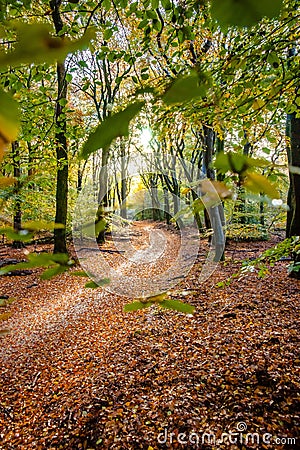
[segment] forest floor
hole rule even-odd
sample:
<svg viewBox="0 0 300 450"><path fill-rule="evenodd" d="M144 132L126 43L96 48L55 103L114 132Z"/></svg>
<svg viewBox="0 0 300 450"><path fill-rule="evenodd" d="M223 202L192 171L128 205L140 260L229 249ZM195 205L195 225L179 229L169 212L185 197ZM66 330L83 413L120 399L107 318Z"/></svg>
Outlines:
<svg viewBox="0 0 300 450"><path fill-rule="evenodd" d="M238 243L232 241L227 245L226 259L206 282L199 282L199 276L208 246L202 241L197 260L188 276L170 290L172 298L185 301L197 307L193 316L155 307L127 314L123 309L128 300L103 288L93 290L85 288L86 279L66 273L51 280L41 280L39 268L27 276L3 276L0 281L0 295L16 298L13 303L0 311L11 311L11 317L0 326L11 328L11 333L0 340L0 450L67 449L209 449L270 449L299 448L299 317L300 281L287 278L286 261L278 262L265 279L258 279L255 273L235 279L227 287L221 288L215 285L236 272L245 258L253 258L275 243L273 239L267 242ZM175 258L178 247L178 234L165 227L161 227L169 247L163 265ZM24 259L24 251L1 246L1 258ZM145 247L150 224L145 232L140 227L132 241L137 249ZM51 251L50 246L45 245L25 250ZM111 263L118 260L118 254L106 252ZM108 241L105 248L112 248Z"/></svg>

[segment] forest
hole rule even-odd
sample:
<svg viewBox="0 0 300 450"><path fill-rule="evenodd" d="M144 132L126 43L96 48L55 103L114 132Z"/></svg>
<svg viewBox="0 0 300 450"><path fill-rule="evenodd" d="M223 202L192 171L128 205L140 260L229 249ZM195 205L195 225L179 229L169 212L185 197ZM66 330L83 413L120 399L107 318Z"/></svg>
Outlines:
<svg viewBox="0 0 300 450"><path fill-rule="evenodd" d="M299 444L299 420L300 178L300 0L0 0L0 450L193 449L296 449Z"/></svg>

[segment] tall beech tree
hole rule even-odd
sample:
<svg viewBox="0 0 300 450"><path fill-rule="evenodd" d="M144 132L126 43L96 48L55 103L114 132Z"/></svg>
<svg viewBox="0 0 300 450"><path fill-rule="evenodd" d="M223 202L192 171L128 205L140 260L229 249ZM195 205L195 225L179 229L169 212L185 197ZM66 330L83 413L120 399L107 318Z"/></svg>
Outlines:
<svg viewBox="0 0 300 450"><path fill-rule="evenodd" d="M55 223L65 226L62 228L55 228L54 233L54 253L67 253L66 236L67 213L68 205L68 168L69 164L68 159L68 149L66 133L67 131L67 122L64 108L67 102L67 86L65 60L57 63L57 97L55 105L55 122L56 126L55 135L55 139L57 162L56 204ZM57 36L63 29L63 23L60 12L60 7L63 0L50 0L50 6L52 13L52 18Z"/></svg>

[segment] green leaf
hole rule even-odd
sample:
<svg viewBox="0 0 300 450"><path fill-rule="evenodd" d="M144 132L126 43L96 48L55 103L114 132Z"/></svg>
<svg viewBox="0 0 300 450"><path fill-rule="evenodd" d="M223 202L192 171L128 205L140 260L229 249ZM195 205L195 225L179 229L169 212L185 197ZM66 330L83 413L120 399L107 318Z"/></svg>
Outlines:
<svg viewBox="0 0 300 450"><path fill-rule="evenodd" d="M104 31L103 37L105 41L109 40L113 35L113 30L108 28Z"/></svg>
<svg viewBox="0 0 300 450"><path fill-rule="evenodd" d="M165 308L170 309L189 314L193 314L195 307L186 303L176 300L166 299L168 300L163 300L163 301L159 303L159 305Z"/></svg>
<svg viewBox="0 0 300 450"><path fill-rule="evenodd" d="M69 256L66 254L58 254L42 253L40 254L32 253L28 255L28 261L19 263L15 265L6 266L0 269L0 275L3 275L7 273L15 270L24 269L28 269L42 267L49 267L58 264L64 266L65 271L71 264L72 266L72 261L69 260Z"/></svg>
<svg viewBox="0 0 300 450"><path fill-rule="evenodd" d="M67 99L63 98L61 99L59 99L58 102L60 106L65 106L67 103Z"/></svg>
<svg viewBox="0 0 300 450"><path fill-rule="evenodd" d="M68 270L68 267L66 266L60 265L58 264L46 270L40 275L40 278L44 280L48 280L55 276L56 276Z"/></svg>
<svg viewBox="0 0 300 450"><path fill-rule="evenodd" d="M134 301L134 302L127 304L124 307L124 311L127 312L135 311L146 308L150 307L153 303L151 302L146 302Z"/></svg>
<svg viewBox="0 0 300 450"><path fill-rule="evenodd" d="M89 281L91 282L87 282L85 285L86 289L87 288L97 289L99 287L98 284L93 281Z"/></svg>
<svg viewBox="0 0 300 450"><path fill-rule="evenodd" d="M64 229L66 227L62 224L56 224L55 222L39 221L30 221L23 223L23 228L31 231L48 230L60 229Z"/></svg>
<svg viewBox="0 0 300 450"><path fill-rule="evenodd" d="M98 282L91 281L86 283L85 286L87 288L97 289L99 287L106 285L110 283L110 279L106 278L102 279L97 281Z"/></svg>
<svg viewBox="0 0 300 450"><path fill-rule="evenodd" d="M0 307L4 307L9 305L15 301L15 298L11 297L12 298L4 299L0 299Z"/></svg>
<svg viewBox="0 0 300 450"><path fill-rule="evenodd" d="M52 263L53 261L55 262L64 265L72 265L73 263L74 262L70 260L68 254L64 253L56 253L54 254L49 254L49 259Z"/></svg>
<svg viewBox="0 0 300 450"><path fill-rule="evenodd" d="M83 271L74 271L72 272L71 273L72 277L73 276L88 277L87 273Z"/></svg>
<svg viewBox="0 0 300 450"><path fill-rule="evenodd" d="M78 65L83 68L87 68L88 66L88 65L84 60L80 60L79 62L78 60Z"/></svg>
<svg viewBox="0 0 300 450"><path fill-rule="evenodd" d="M107 118L97 127L95 131L90 134L82 150L81 155L82 158L87 159L90 154L96 151L101 148L108 148L112 141L118 137L125 136L129 136L129 124L132 119L140 112L145 103L146 102L136 102L131 104L123 110Z"/></svg>
<svg viewBox="0 0 300 450"><path fill-rule="evenodd" d="M139 23L138 28L138 29L142 29L146 27L148 24L148 19L144 19Z"/></svg>
<svg viewBox="0 0 300 450"><path fill-rule="evenodd" d="M280 64L280 60L277 54L277 52L270 52L267 58L268 63L272 65L274 68L278 68L278 67Z"/></svg>
<svg viewBox="0 0 300 450"><path fill-rule="evenodd" d="M260 158L251 158L239 153L231 152L226 153L219 153L216 158L214 165L217 170L222 173L225 173L229 171L231 172L240 174L244 172L249 168L254 167L267 167L270 163L266 159Z"/></svg>
<svg viewBox="0 0 300 450"><path fill-rule="evenodd" d="M253 192L258 193L264 193L273 199L279 199L280 195L276 188L275 184L270 183L266 177L260 174L253 172L247 172L247 177L244 184L246 188Z"/></svg>
<svg viewBox="0 0 300 450"><path fill-rule="evenodd" d="M104 0L103 3L103 7L108 11L110 10L111 6L111 0Z"/></svg>
<svg viewBox="0 0 300 450"><path fill-rule="evenodd" d="M195 98L205 96L209 85L209 79L207 75L203 73L199 74L193 71L189 76L176 78L167 89L163 95L162 100L168 105L187 102Z"/></svg>
<svg viewBox="0 0 300 450"><path fill-rule="evenodd" d="M33 237L34 237L32 233L30 233L26 230L22 230L19 232L14 231L12 228L0 228L0 234L4 234L8 239L21 242L27 242L31 241Z"/></svg>
<svg viewBox="0 0 300 450"><path fill-rule="evenodd" d="M231 152L227 152L229 153L219 153L216 158L214 166L222 173L225 173L229 171L233 172L234 173L240 173L247 169L248 167L247 162L247 158L245 155L237 153Z"/></svg>
<svg viewBox="0 0 300 450"><path fill-rule="evenodd" d="M223 26L234 25L243 27L247 26L251 26L260 21L264 17L272 18L277 16L280 12L282 4L282 0L211 0L211 12L213 17Z"/></svg>

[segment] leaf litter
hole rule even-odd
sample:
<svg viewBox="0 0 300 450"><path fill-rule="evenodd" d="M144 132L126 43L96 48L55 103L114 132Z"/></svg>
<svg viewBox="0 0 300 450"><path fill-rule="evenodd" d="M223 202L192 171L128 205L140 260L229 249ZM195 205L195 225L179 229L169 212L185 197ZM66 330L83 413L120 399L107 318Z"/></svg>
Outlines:
<svg viewBox="0 0 300 450"><path fill-rule="evenodd" d="M241 259L258 254L273 243L228 243L227 259L204 284L197 281L207 247L203 241L195 265L187 277L171 290L170 297L196 306L194 315L167 310L156 305L137 312L124 312L124 305L129 301L104 289L85 289L86 278L62 274L51 280L39 280L40 269L25 277L1 277L1 295L15 298L14 302L1 308L1 313L12 313L2 328L10 328L12 333L1 338L0 450L31 449L122 449L199 448L208 449L231 448L287 448L287 444L269 445L262 443L263 433L270 433L273 438L299 438L299 302L300 282L286 277L286 262L277 263L266 280L258 280L253 272L221 289L215 284L227 278L240 267ZM218 440L223 433L236 432L240 423L246 424L247 432L259 434L261 442L247 445L200 443L204 433L213 433ZM9 256L23 258L23 253L10 250ZM199 445L188 440L195 432L199 439ZM179 434L187 442L183 445L178 438ZM120 256L107 253L109 259ZM176 240L176 233L172 233L172 239Z"/></svg>

